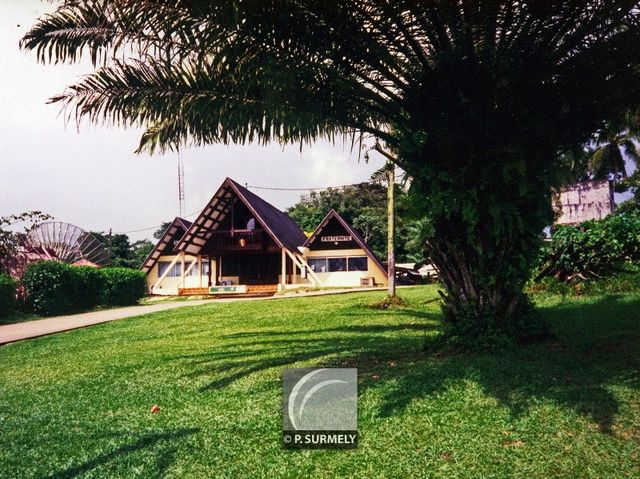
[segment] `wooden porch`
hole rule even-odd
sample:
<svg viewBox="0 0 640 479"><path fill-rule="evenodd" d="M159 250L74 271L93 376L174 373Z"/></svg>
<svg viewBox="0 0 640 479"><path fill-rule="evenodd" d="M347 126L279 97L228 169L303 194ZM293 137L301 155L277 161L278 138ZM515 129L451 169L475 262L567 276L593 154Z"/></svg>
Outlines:
<svg viewBox="0 0 640 479"><path fill-rule="evenodd" d="M238 293L209 293L209 287L191 288L179 288L177 293L181 296L192 296L196 295L203 296L209 296L218 298L229 297L251 297L272 296L277 292L278 286L275 284L271 285L246 285L246 292Z"/></svg>

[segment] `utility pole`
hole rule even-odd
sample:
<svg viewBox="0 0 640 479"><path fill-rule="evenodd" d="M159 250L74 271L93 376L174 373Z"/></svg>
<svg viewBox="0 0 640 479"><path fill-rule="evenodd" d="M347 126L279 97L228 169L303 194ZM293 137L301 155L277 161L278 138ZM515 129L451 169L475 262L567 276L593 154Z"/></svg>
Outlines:
<svg viewBox="0 0 640 479"><path fill-rule="evenodd" d="M182 158L179 152L178 157L178 163L177 167L178 179L178 188L179 210L179 216L183 218L185 207L184 179L184 170Z"/></svg>
<svg viewBox="0 0 640 479"><path fill-rule="evenodd" d="M394 245L395 227L394 190L395 184L395 166L392 162L388 162L387 181L388 185L387 196L387 221L388 225L387 240L387 247L388 255L387 259L388 283L388 296L392 298L396 296L395 271L395 249Z"/></svg>

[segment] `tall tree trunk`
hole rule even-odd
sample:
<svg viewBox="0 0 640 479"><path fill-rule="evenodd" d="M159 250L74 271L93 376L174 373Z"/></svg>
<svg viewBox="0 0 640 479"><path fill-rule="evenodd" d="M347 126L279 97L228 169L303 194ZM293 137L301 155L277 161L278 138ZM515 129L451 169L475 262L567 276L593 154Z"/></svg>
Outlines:
<svg viewBox="0 0 640 479"><path fill-rule="evenodd" d="M514 166L510 175L500 174L501 169L510 165L507 157L499 162L479 164L465 176L455 177L447 172L434 172L421 178L417 176L412 185L417 206L430 220L426 240L429 257L438 270L443 292L443 311L450 338L472 348L487 346L491 343L520 342L546 335L546 327L524 291L525 282L529 279L530 269L540 250L540 236L545 225L553 219L548 185L542 180L529 180L535 185L525 185L523 179L524 171Z"/></svg>
<svg viewBox="0 0 640 479"><path fill-rule="evenodd" d="M481 347L509 342L525 342L548 335L548 331L529 298L523 291L527 277L526 270L516 266L523 256L523 250L508 241L493 243L489 248L485 248L492 238L478 238L478 244L466 244L436 233L427 243L431 259L438 270L441 284L445 288L442 293L444 318L449 328L449 335L457 338L463 342L465 346ZM529 247L534 250L536 244L532 242Z"/></svg>
<svg viewBox="0 0 640 479"><path fill-rule="evenodd" d="M479 272L479 260L475 253L471 253L442 239L429 241L432 260L440 272L440 280L446 291L442 293L444 318L449 328L449 334L460 340L465 346L480 347L499 345L505 342L527 342L547 335L547 329L528 298L523 292L523 282L510 278L500 266L490 271ZM493 280L487 281L487 272L492 275Z"/></svg>
<svg viewBox="0 0 640 479"><path fill-rule="evenodd" d="M388 223L387 240L387 249L388 255L387 259L388 267L388 296L392 298L396 296L395 265L395 244L394 240L395 232L395 211L394 198L395 176L395 167L393 163L388 163L387 180L388 184L387 225Z"/></svg>

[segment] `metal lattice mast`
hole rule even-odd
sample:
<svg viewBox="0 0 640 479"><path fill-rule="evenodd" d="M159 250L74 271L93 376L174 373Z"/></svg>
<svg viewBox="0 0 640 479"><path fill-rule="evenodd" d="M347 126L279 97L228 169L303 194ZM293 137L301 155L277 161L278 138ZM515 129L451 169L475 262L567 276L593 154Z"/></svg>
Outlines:
<svg viewBox="0 0 640 479"><path fill-rule="evenodd" d="M184 170L182 158L180 154L178 156L178 187L179 209L179 216L183 218L185 207L185 203L184 180Z"/></svg>

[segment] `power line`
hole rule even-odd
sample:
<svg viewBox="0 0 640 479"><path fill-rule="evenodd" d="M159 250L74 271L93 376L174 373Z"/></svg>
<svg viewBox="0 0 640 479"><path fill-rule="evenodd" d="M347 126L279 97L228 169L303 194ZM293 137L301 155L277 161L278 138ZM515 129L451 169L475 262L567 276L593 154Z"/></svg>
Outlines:
<svg viewBox="0 0 640 479"><path fill-rule="evenodd" d="M319 187L297 188L271 187L248 185L244 184L246 188L251 189L267 190L276 191L319 191L329 189L335 189L348 187L352 186L356 186L364 182L349 184L334 186Z"/></svg>
<svg viewBox="0 0 640 479"><path fill-rule="evenodd" d="M126 234L142 232L158 229L162 224L157 225L145 228L130 231L122 232L117 232L113 234ZM187 215L183 216L183 218L188 218L200 213L200 209Z"/></svg>
<svg viewBox="0 0 640 479"><path fill-rule="evenodd" d="M318 187L298 188L271 187L259 186L245 184L245 188L251 189L277 191L320 191L328 189L336 189L359 185L367 182L358 182L360 183L347 184L335 186ZM113 233L116 234L127 234L143 232L153 230L159 228L160 225L123 232ZM199 210L182 217L188 218L201 212Z"/></svg>

